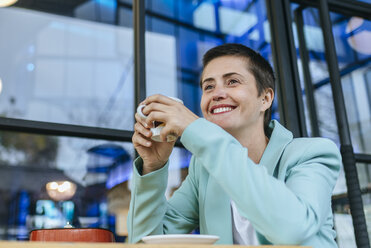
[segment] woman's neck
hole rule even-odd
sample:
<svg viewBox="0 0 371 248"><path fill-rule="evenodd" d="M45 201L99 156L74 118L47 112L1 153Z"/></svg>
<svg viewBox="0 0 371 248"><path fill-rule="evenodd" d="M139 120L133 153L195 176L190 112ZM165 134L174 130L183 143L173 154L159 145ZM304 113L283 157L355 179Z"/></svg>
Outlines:
<svg viewBox="0 0 371 248"><path fill-rule="evenodd" d="M259 163L264 152L266 147L267 147L269 140L265 134L263 128L259 129L249 129L252 131L247 132L239 137L236 137L242 145L248 149L248 157L252 160L257 164Z"/></svg>

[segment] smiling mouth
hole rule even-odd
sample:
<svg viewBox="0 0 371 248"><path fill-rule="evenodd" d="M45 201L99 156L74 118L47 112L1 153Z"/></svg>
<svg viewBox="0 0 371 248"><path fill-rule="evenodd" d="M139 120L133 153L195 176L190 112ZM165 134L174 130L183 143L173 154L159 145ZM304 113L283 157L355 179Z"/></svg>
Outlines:
<svg viewBox="0 0 371 248"><path fill-rule="evenodd" d="M211 111L212 114L220 114L229 112L233 110L235 108L233 107L219 107L221 108L216 108Z"/></svg>

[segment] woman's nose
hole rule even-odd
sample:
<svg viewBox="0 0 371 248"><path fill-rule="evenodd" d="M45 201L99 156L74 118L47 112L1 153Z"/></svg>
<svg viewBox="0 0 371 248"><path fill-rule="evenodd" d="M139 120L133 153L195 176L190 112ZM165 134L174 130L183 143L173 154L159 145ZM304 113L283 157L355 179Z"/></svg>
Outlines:
<svg viewBox="0 0 371 248"><path fill-rule="evenodd" d="M227 97L227 93L224 87L216 87L213 93L214 93L213 96L213 100L215 101L219 101L226 98Z"/></svg>

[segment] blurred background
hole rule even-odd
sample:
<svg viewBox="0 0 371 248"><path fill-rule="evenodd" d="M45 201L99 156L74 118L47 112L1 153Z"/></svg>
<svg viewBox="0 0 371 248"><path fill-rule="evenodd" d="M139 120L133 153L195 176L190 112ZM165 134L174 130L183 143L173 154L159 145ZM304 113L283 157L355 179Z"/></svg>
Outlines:
<svg viewBox="0 0 371 248"><path fill-rule="evenodd" d="M0 8L0 115L3 123L9 121L14 128L0 128L0 240L27 240L31 229L61 227L69 223L77 227L100 227L112 230L118 241L124 241L127 234L126 219L130 198L131 165L135 155L130 139L134 121L134 69L133 4L131 0L19 0L11 6ZM186 106L201 117L199 105L201 93L199 83L202 56L210 48L228 42L241 43L258 51L273 65L271 28L265 0L145 0L145 37L146 95L157 93L181 98ZM301 1L289 1L290 15L288 28L292 29L297 58L295 62L300 85L298 96L302 104L302 115L305 121L305 135L327 137L340 145L318 9L311 6L301 9L302 23L298 24L295 16ZM371 24L369 19L332 12L330 14L345 103L354 153L371 154ZM334 191L333 206L339 247L356 247L343 170ZM172 154L167 196L171 195L185 177L191 153L178 146ZM370 163L356 163L369 233L371 238ZM272 117L282 121L282 94L277 94L273 107ZM313 97L309 100L305 84L305 70L309 70ZM298 49L302 37L308 52L303 66L303 56ZM292 113L285 118L299 119L299 115ZM123 131L122 136L115 139L116 131ZM96 131L102 132L103 136L93 136ZM354 1L370 4L371 1ZM67 130L75 130L73 135Z"/></svg>

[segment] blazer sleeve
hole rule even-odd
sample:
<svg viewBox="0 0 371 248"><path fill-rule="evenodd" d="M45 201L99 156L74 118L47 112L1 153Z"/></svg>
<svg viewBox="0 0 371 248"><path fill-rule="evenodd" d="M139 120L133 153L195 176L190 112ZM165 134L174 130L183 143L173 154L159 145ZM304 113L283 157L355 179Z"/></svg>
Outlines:
<svg viewBox="0 0 371 248"><path fill-rule="evenodd" d="M197 188L195 185L192 161L190 166L189 173L179 189L175 192L168 202L165 196L165 192L167 186L169 162L162 168L158 170L142 176L139 172L142 166L142 160L140 157L134 162L131 194L131 198L127 222L129 243L135 243L140 242L142 237L150 235L173 233L188 233L198 226L198 209Z"/></svg>
<svg viewBox="0 0 371 248"><path fill-rule="evenodd" d="M233 137L218 126L203 119L198 119L187 127L181 138L183 144L194 156L198 164L204 167L208 172L210 176L214 177L223 189L236 204L240 213L251 222L255 229L274 244L292 245L299 244L316 233L329 215L331 210L331 194L338 176L341 160L338 150L334 143L325 139L315 139L309 145L307 141L302 144L305 149L294 147L293 152L286 158L287 174L284 181L269 175L265 167L255 164L248 156L248 151Z"/></svg>

